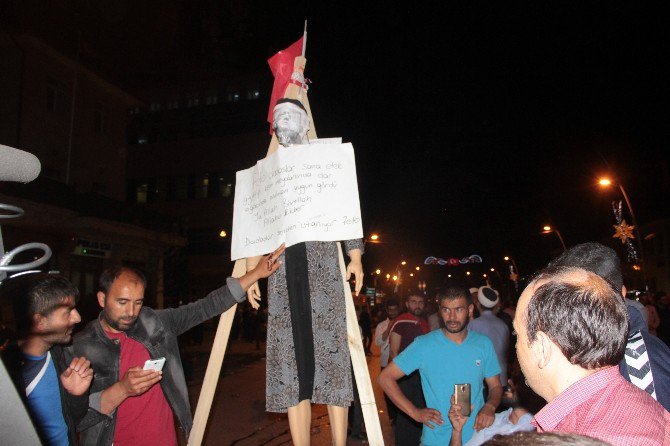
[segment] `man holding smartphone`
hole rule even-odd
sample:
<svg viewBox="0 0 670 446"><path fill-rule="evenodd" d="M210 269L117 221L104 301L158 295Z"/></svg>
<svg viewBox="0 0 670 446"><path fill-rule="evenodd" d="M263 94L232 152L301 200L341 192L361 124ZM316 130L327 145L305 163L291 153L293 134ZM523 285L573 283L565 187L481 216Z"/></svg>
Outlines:
<svg viewBox="0 0 670 446"><path fill-rule="evenodd" d="M451 405L450 401L456 385L469 384L473 417L469 418L462 431L463 441L467 441L473 434L474 430L479 430L491 425L502 396L502 387L499 379L500 369L494 348L489 338L484 335L466 330L474 309L472 298L467 289L459 287L451 287L438 295L439 309L443 325L441 330L436 330L417 338L383 370L379 377L378 382L398 408L424 425L420 444L427 446L449 444L452 432L451 424L443 421ZM427 408L419 409L406 398L396 381L415 370L419 370ZM488 399L484 402L483 385L485 380L489 390Z"/></svg>
<svg viewBox="0 0 670 446"><path fill-rule="evenodd" d="M90 391L88 412L79 425L82 445L118 445L152 444L166 446L177 446L177 438L174 426L175 418L187 439L192 425L192 419L186 384L176 337L194 326L222 313L246 297L246 290L260 279L266 278L276 271L281 263L278 258L284 250L283 245L270 255L262 258L254 269L238 279L228 277L227 284L195 302L175 308L155 310L143 306L146 279L142 273L132 268L117 267L104 271L100 279L99 303L102 308L99 318L88 324L83 331L76 335L70 353L89 358L95 375ZM166 358L162 371L142 369L147 360Z"/></svg>

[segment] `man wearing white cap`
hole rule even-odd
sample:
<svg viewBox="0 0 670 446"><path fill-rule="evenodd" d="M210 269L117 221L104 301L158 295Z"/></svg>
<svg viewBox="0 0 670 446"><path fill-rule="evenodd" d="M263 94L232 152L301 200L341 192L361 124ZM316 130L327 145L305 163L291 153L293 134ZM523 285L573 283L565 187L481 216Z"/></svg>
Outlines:
<svg viewBox="0 0 670 446"><path fill-rule="evenodd" d="M510 334L507 326L501 319L496 316L495 311L500 301L498 292L489 286L483 286L478 289L475 301L481 315L469 323L468 329L485 335L491 339L501 368L500 379L503 387L507 385L507 356L509 345Z"/></svg>

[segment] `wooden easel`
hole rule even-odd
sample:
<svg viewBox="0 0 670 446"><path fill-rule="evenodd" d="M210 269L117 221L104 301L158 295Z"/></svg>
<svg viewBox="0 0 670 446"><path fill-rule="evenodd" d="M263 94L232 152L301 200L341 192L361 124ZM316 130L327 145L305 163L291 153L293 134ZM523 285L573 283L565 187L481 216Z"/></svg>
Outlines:
<svg viewBox="0 0 670 446"><path fill-rule="evenodd" d="M369 444L373 446L383 446L384 444L377 408L366 359L350 287L346 279L346 268L341 243L337 242L339 260L345 297L348 341L352 363L362 409ZM220 319L195 414L193 427L188 440L188 446L199 446L202 442L211 406L218 380L236 309L236 305L223 313ZM317 138L313 119L306 90L292 83L287 88L284 97L300 100L306 109L310 121L309 138L313 140ZM247 272L246 259L240 259L235 262L232 276L238 278ZM293 70L303 73L307 60L303 57L296 57ZM277 135L273 135L266 155L274 153L278 147Z"/></svg>

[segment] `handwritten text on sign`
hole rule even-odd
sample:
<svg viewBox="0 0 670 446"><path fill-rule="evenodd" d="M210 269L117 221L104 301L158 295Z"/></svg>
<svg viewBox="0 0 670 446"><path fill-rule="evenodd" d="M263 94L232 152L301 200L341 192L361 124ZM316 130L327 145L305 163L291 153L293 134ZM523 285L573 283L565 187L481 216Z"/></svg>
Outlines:
<svg viewBox="0 0 670 446"><path fill-rule="evenodd" d="M336 241L360 238L363 236L353 147L350 143L340 144L316 144L286 148L282 146L273 154L258 162L254 167L237 172L236 179L231 256L232 260L260 255L270 252L283 242L288 246L305 241Z"/></svg>

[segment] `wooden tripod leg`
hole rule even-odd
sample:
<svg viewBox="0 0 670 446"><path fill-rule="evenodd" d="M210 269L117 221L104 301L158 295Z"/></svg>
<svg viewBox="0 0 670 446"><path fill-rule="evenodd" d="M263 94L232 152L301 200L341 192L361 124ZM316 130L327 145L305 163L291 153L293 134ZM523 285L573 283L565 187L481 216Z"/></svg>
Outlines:
<svg viewBox="0 0 670 446"><path fill-rule="evenodd" d="M363 346L355 308L349 284L346 280L346 270L342 248L340 242L338 242L338 252L344 287L345 297L348 341L353 368L365 423L368 441L371 446L383 446L384 442L373 389Z"/></svg>
<svg viewBox="0 0 670 446"><path fill-rule="evenodd" d="M206 427L213 399L219 379L221 369L237 305L235 305L221 315L211 352L203 383L197 405L192 429L188 439L188 446L197 446L201 445ZM240 277L246 273L246 264L244 259L235 261L232 277Z"/></svg>

